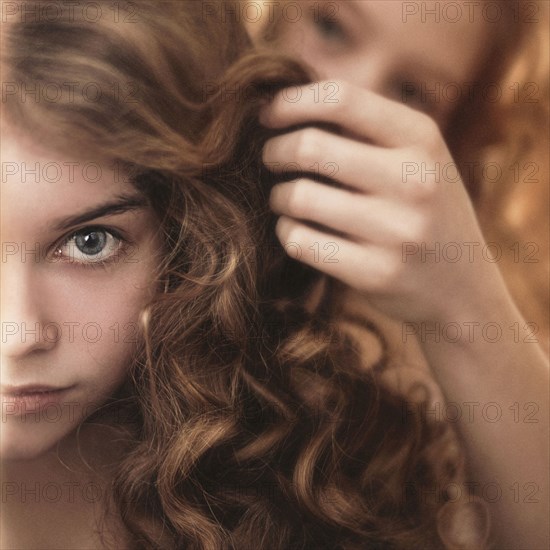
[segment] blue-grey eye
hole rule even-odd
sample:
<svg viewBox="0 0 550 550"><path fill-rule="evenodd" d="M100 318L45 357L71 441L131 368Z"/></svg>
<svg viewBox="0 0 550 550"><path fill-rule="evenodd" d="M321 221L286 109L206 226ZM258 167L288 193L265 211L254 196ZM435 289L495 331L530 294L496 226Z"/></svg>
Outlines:
<svg viewBox="0 0 550 550"><path fill-rule="evenodd" d="M121 244L121 240L105 229L99 228L87 228L74 232L59 248L59 254L64 257L72 261L80 263L87 263L102 262L108 259L117 252Z"/></svg>
<svg viewBox="0 0 550 550"><path fill-rule="evenodd" d="M82 254L93 256L100 254L105 247L107 240L107 235L105 231L98 231L94 230L89 232L88 231L75 234L74 238L75 242L75 245Z"/></svg>

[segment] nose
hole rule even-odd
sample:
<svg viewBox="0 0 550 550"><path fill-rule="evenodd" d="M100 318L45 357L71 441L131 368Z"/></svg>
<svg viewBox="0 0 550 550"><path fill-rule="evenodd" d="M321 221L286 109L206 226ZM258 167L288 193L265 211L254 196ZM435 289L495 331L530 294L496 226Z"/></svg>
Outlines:
<svg viewBox="0 0 550 550"><path fill-rule="evenodd" d="M33 262L24 262L19 258L11 258L3 264L0 278L1 282L0 294L1 304L1 352L3 360L7 358L15 359L22 358L37 351L47 351L55 347L58 336L58 327L48 319L46 308L43 301L46 297L39 289L39 271Z"/></svg>

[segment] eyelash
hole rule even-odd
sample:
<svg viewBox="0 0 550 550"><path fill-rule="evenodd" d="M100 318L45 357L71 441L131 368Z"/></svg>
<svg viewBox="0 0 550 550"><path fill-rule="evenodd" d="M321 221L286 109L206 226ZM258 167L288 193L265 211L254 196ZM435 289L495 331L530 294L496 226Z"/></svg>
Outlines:
<svg viewBox="0 0 550 550"><path fill-rule="evenodd" d="M116 230L102 226L86 226L71 233L59 241L54 247L54 256L58 258L65 258L61 261L75 265L79 268L88 269L105 269L108 265L118 261L123 257L130 247L132 243L121 235L121 233ZM117 242L116 250L108 258L90 262L76 260L70 256L64 256L60 254L61 249L73 240L78 236L93 233L93 232L104 233L114 238Z"/></svg>

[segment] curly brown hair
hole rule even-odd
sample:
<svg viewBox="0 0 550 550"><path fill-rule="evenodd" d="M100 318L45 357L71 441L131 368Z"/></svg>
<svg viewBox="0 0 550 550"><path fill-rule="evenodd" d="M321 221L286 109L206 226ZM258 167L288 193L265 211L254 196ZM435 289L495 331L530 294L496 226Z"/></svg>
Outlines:
<svg viewBox="0 0 550 550"><path fill-rule="evenodd" d="M127 450L115 476L112 495L136 548L238 549L253 550L465 547L448 533L449 508L457 507L446 489L463 478L463 458L449 425L429 419L378 379L386 363L383 353L376 365L365 366L358 344L338 326L341 313L330 297L334 283L322 274L289 258L276 240L267 198L275 179L261 166L261 147L269 135L256 120L260 105L281 87L309 82L310 76L298 63L272 53L253 51L240 25L204 15L202 1L158 2L139 0L121 8L120 17L137 12L139 17L128 24L106 20L90 22L60 2L57 17L15 22L8 29L2 60L11 80L22 86L41 86L47 83L92 82L105 91L115 82L133 82L136 102L109 93L90 103L84 96L53 102L24 102L10 96L5 111L26 132L41 128L51 147L66 152L85 151L87 156L120 164L157 213L164 240L164 258L158 270L159 293L142 313L140 342L128 381L112 405L126 408L129 415L121 430ZM100 422L105 406L86 421ZM482 545L486 526L481 526L478 543ZM383 340L373 324L365 327Z"/></svg>

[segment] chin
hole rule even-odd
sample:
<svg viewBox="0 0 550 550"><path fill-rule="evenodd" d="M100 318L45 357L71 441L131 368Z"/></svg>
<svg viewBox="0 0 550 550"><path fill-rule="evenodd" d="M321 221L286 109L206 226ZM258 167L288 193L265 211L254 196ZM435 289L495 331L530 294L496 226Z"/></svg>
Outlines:
<svg viewBox="0 0 550 550"><path fill-rule="evenodd" d="M38 459L46 454L54 448L67 434L58 429L60 426L55 426L56 429L51 429L51 424L41 425L44 423L26 424L23 422L9 422L2 425L0 429L0 458L2 462L11 461L28 461Z"/></svg>
<svg viewBox="0 0 550 550"><path fill-rule="evenodd" d="M24 445L16 443L12 444L2 441L0 448L0 459L3 463L12 462L32 461L38 459L46 454L54 446L44 446L28 444Z"/></svg>

